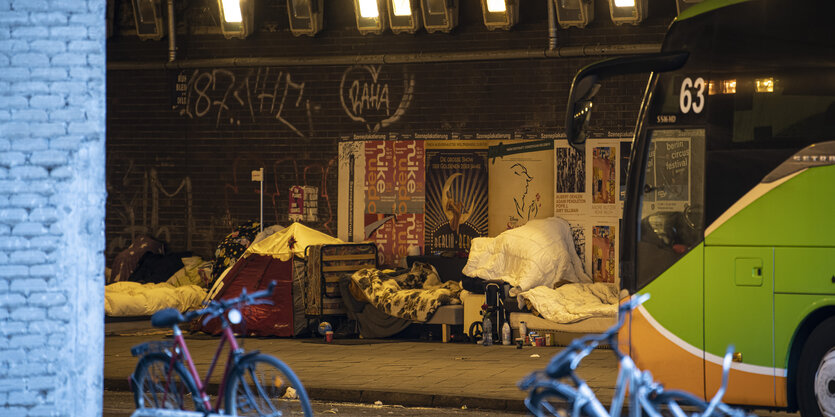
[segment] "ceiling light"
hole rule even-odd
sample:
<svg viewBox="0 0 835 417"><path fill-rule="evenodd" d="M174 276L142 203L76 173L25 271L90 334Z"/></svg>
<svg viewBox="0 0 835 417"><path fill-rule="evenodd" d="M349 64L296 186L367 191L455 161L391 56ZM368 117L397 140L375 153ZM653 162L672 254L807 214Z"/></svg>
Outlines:
<svg viewBox="0 0 835 417"><path fill-rule="evenodd" d="M381 13L385 4L383 0L354 0L355 12L358 30L363 34L381 34L385 28L385 13Z"/></svg>
<svg viewBox="0 0 835 417"><path fill-rule="evenodd" d="M359 0L359 6L360 14L362 18L375 18L379 17L379 10L378 5L376 0Z"/></svg>
<svg viewBox="0 0 835 417"><path fill-rule="evenodd" d="M222 0L221 2L223 10L223 16L225 21L231 23L238 23L242 22L241 7L239 0Z"/></svg>
<svg viewBox="0 0 835 417"><path fill-rule="evenodd" d="M421 26L420 6L417 0L389 0L389 25L394 33L415 33Z"/></svg>
<svg viewBox="0 0 835 417"><path fill-rule="evenodd" d="M646 16L647 0L609 0L611 20L618 25L626 23L636 25L642 21Z"/></svg>
<svg viewBox="0 0 835 417"><path fill-rule="evenodd" d="M506 10L506 5L504 0L486 0L487 7L488 11L492 13L499 12L505 12Z"/></svg>
<svg viewBox="0 0 835 417"><path fill-rule="evenodd" d="M137 34L141 40L146 40L150 39L159 41L163 36L163 24L158 0L133 0L132 3Z"/></svg>
<svg viewBox="0 0 835 417"><path fill-rule="evenodd" d="M759 93L769 93L774 92L774 80L771 76L767 78L759 78L755 79L755 91Z"/></svg>
<svg viewBox="0 0 835 417"><path fill-rule="evenodd" d="M443 32L449 32L458 24L459 7L458 0L420 0L424 26L429 33L440 31Z"/></svg>
<svg viewBox="0 0 835 417"><path fill-rule="evenodd" d="M217 0L220 14L220 26L222 34L227 38L244 38L254 32L254 0Z"/></svg>
<svg viewBox="0 0 835 417"><path fill-rule="evenodd" d="M391 0L391 5L390 10L392 10L393 15L398 17L407 16L411 16L413 11L412 5L410 0Z"/></svg>
<svg viewBox="0 0 835 417"><path fill-rule="evenodd" d="M553 0L555 4L558 23L564 28L575 27L583 28L589 24L594 18L594 9L592 1L588 0Z"/></svg>
<svg viewBox="0 0 835 417"><path fill-rule="evenodd" d="M290 28L293 35L298 36L302 35L313 36L323 29L323 4L324 0L288 0L288 15Z"/></svg>
<svg viewBox="0 0 835 417"><path fill-rule="evenodd" d="M481 0L483 16L485 25L489 30L500 29L510 29L514 24L518 22L519 12L519 6L520 0Z"/></svg>

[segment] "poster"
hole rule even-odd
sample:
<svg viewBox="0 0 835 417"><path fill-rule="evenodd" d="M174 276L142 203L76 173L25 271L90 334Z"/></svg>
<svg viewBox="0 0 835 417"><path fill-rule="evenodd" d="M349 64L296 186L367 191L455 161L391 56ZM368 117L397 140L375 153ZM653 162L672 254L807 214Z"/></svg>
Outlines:
<svg viewBox="0 0 835 417"><path fill-rule="evenodd" d="M587 153L587 163L590 168L589 186L591 206L591 215L598 216L617 217L619 207L618 203L619 186L617 178L618 170L618 158L619 144L608 140L600 140L593 143L589 143Z"/></svg>
<svg viewBox="0 0 835 417"><path fill-rule="evenodd" d="M288 210L289 216L289 220L294 222L303 221L312 222L317 220L318 216L318 187L306 186L291 186L289 192L289 206Z"/></svg>
<svg viewBox="0 0 835 417"><path fill-rule="evenodd" d="M584 155L568 144L567 140L557 140L555 144L555 196L554 215L566 219L576 219L588 215L588 196L586 192L586 163Z"/></svg>
<svg viewBox="0 0 835 417"><path fill-rule="evenodd" d="M589 265L587 254L587 247L586 230L587 226L585 222L574 220L568 220L574 244L574 249L586 271L589 271L588 263Z"/></svg>
<svg viewBox="0 0 835 417"><path fill-rule="evenodd" d="M365 141L344 140L338 143L339 148L338 155L338 189L337 238L347 242L360 242L365 240L364 230L365 220Z"/></svg>
<svg viewBox="0 0 835 417"><path fill-rule="evenodd" d="M373 214L382 213L394 213L396 205L394 145L394 141L382 140L365 141L365 213Z"/></svg>
<svg viewBox="0 0 835 417"><path fill-rule="evenodd" d="M553 217L554 197L554 144L552 140L535 141L493 146L489 147L489 216L488 235L493 237L504 231L526 224L530 219Z"/></svg>
<svg viewBox="0 0 835 417"><path fill-rule="evenodd" d="M394 256L395 252L396 240L394 215L380 214L373 214L365 213L364 229L368 240L376 244L377 248L378 262L379 266L392 266L396 265L397 261Z"/></svg>
<svg viewBox="0 0 835 417"><path fill-rule="evenodd" d="M663 211L683 211L685 206L690 203L690 138L653 138L649 152L647 167L646 185L649 192L645 193L644 202L655 202L652 212Z"/></svg>
<svg viewBox="0 0 835 417"><path fill-rule="evenodd" d="M617 275L618 271L617 264L617 258L618 254L617 245L618 241L617 232L617 226L614 224L593 224L591 232L591 262L590 275L594 282L618 283Z"/></svg>
<svg viewBox="0 0 835 417"><path fill-rule="evenodd" d="M488 181L486 163L486 149L460 149L472 145L458 140L458 149L431 149L427 144L426 155L426 199L424 220L425 224L425 254L442 251L467 252L473 238L487 235Z"/></svg>
<svg viewBox="0 0 835 417"><path fill-rule="evenodd" d="M405 260L410 250L417 250L417 253L421 253L424 246L424 213L409 213L407 214L398 214L395 219L394 225L395 243L393 250L393 264L397 264L401 266L406 266Z"/></svg>
<svg viewBox="0 0 835 417"><path fill-rule="evenodd" d="M554 215L569 221L574 240L575 248L588 274L597 282L609 282L618 283L618 240L619 222L622 217L626 182L626 172L632 139L627 137L590 138L586 143L585 152L578 152L563 139L556 140L554 147L555 180Z"/></svg>
<svg viewBox="0 0 835 417"><path fill-rule="evenodd" d="M424 164L425 158L424 141L406 140L393 141L393 153L395 168L395 176L396 206L394 211L397 215L408 213L423 213L425 201L425 168Z"/></svg>

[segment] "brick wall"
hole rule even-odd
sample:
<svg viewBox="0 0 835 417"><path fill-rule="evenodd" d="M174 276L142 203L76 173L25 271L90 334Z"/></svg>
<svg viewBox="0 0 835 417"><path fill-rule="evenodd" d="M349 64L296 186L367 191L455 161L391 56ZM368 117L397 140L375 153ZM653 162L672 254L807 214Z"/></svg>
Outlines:
<svg viewBox="0 0 835 417"><path fill-rule="evenodd" d="M95 415L101 411L103 339L102 312L103 295L104 203L104 156L105 0L0 0L0 416L70 416Z"/></svg>
<svg viewBox="0 0 835 417"><path fill-rule="evenodd" d="M516 60L490 60L373 65L256 65L241 67L211 64L212 60L231 58L289 58L445 52L483 52L495 50L545 50L549 41L545 0L523 1L520 23L510 31L488 31L484 28L478 0L462 0L459 26L451 33L358 35L350 1L325 1L325 30L315 37L292 37L287 26L285 2L257 3L258 31L245 40L228 40L213 32L210 23L217 3L197 0L178 6L178 63L206 60L199 68L163 67L169 54L167 41L141 41L133 34L129 6L118 2L116 34L108 43L108 63L122 66L108 71L107 250L108 262L139 233L149 233L167 241L171 250L189 250L209 259L217 242L239 222L259 218L258 184L250 181L250 171L265 166L265 223L287 225L288 189L295 185L319 186L319 220L306 224L335 236L338 205L336 198L337 141L340 136L373 131L387 133L454 132L463 134L524 131L562 131L568 89L575 70L599 57ZM559 47L660 43L676 7L671 1L650 8L650 18L639 26L615 26L609 19L607 2L596 0L596 19L587 29L559 29ZM645 77L624 77L607 84L597 103L594 123L599 130L631 131L645 84ZM386 101L382 101L377 89L386 89ZM176 91L179 78L183 92Z"/></svg>

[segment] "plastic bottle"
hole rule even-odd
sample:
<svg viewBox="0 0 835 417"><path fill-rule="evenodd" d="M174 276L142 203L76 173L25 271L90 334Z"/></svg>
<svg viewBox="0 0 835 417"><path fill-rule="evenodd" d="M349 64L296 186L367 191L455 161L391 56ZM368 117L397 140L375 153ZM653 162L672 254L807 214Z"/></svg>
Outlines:
<svg viewBox="0 0 835 417"><path fill-rule="evenodd" d="M492 323L489 317L484 316L483 325L483 346L490 346L493 344L492 337Z"/></svg>
<svg viewBox="0 0 835 417"><path fill-rule="evenodd" d="M528 339L528 335L526 323L525 321L520 321L520 327L519 332L520 330L520 336L523 340L523 344L525 344L525 345L529 343Z"/></svg>
<svg viewBox="0 0 835 417"><path fill-rule="evenodd" d="M502 344L505 345L510 345L511 343L511 329L508 323L509 322L504 322L503 326L502 327Z"/></svg>

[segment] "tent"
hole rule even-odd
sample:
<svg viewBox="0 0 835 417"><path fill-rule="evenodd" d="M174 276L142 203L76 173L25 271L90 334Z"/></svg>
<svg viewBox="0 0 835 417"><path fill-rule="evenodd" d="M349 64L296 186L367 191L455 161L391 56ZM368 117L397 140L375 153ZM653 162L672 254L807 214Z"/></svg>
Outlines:
<svg viewBox="0 0 835 417"><path fill-rule="evenodd" d="M253 336L295 336L307 327L304 311L305 258L305 250L309 245L338 244L343 241L297 223L293 224L250 246L236 263L221 275L207 295L207 301L231 298L239 296L244 288L249 293L264 289L273 281L277 282L272 298L273 304L261 304L243 307L241 311L245 320L232 328L236 333ZM218 319L214 319L203 325L201 317L198 327L207 333L220 334L221 324Z"/></svg>

